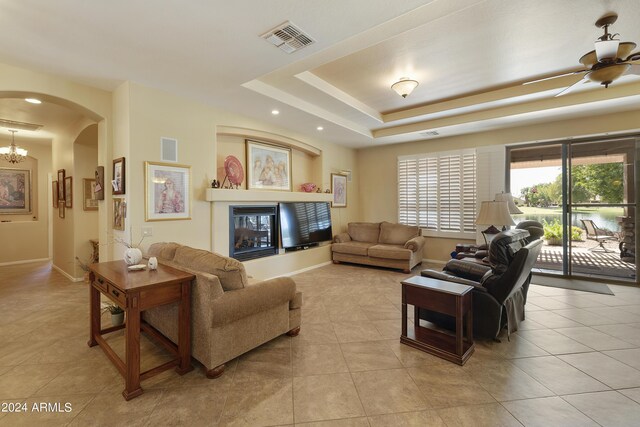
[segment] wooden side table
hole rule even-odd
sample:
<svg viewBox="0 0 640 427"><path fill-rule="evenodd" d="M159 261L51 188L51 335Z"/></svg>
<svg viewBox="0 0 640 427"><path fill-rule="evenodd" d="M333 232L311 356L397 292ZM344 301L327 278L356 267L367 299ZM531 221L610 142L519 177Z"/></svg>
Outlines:
<svg viewBox="0 0 640 427"><path fill-rule="evenodd" d="M461 365L464 365L475 350L475 345L473 341L472 298L472 286L465 285L419 276L414 276L402 282L402 333L400 341L405 344ZM456 322L456 335L454 336L419 325L419 307L448 315L453 316ZM407 311L407 304L414 305L414 326L413 330L408 330ZM466 334L463 333L463 322L466 326Z"/></svg>
<svg viewBox="0 0 640 427"><path fill-rule="evenodd" d="M125 261L111 261L90 265L90 335L88 343L90 347L99 344L107 356L125 378L125 388L122 393L125 399L129 400L142 394L141 381L175 366L178 373L182 375L192 370L190 348L190 312L191 308L190 287L195 275L160 264L157 270L128 271ZM178 328L179 337L177 346L149 324L141 320L141 313L146 309L179 301ZM140 371L140 333L141 329L158 343L162 345L175 356L173 360L142 373ZM125 325L102 329L100 315L100 296L101 292L125 310L126 320ZM123 362L101 335L125 328L125 358Z"/></svg>

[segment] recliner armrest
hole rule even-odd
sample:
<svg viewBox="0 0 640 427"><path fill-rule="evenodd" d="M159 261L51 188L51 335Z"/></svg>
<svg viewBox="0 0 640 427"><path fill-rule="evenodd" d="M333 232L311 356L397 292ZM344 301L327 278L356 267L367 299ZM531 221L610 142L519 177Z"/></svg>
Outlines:
<svg viewBox="0 0 640 427"><path fill-rule="evenodd" d="M453 275L474 281L479 282L486 272L491 270L490 266L479 264L475 262L469 262L462 260L453 259L453 260L448 261L443 270Z"/></svg>
<svg viewBox="0 0 640 427"><path fill-rule="evenodd" d="M423 247L425 243L425 241L424 237L420 236L416 236L405 243L404 246L405 249L409 249L413 252L419 252Z"/></svg>
<svg viewBox="0 0 640 427"><path fill-rule="evenodd" d="M345 232L343 233L341 233L334 236L333 242L336 243L343 243L348 242L352 240L349 234Z"/></svg>

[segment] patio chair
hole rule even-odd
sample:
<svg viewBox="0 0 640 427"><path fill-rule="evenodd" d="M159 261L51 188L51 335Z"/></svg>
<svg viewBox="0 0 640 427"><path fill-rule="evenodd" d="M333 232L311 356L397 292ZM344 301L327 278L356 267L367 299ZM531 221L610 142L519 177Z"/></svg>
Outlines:
<svg viewBox="0 0 640 427"><path fill-rule="evenodd" d="M581 221L584 226L586 231L586 235L587 239L597 241L598 245L589 249L589 251L596 250L600 248L605 252L616 252L608 249L604 246L604 241L618 241L618 237L611 231L599 228L592 220L586 219L581 219Z"/></svg>

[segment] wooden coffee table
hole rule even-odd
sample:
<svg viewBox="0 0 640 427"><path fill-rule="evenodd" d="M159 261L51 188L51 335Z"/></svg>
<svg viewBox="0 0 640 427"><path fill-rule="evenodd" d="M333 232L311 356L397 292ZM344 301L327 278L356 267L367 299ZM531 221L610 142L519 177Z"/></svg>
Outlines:
<svg viewBox="0 0 640 427"><path fill-rule="evenodd" d="M128 271L125 261L111 261L90 265L90 331L89 346L99 345L125 378L125 388L122 393L125 399L129 400L142 394L141 381L175 366L178 373L182 375L192 370L190 356L190 287L195 275L160 264L157 270ZM173 302L179 302L178 319L178 342L177 346L149 324L141 320L141 314L144 310ZM140 374L140 333L141 329L158 343L162 345L175 356L173 360ZM116 304L125 310L126 324L102 329L100 315L100 293L107 296ZM125 328L125 358L124 362L114 351L101 335Z"/></svg>
<svg viewBox="0 0 640 427"><path fill-rule="evenodd" d="M405 344L461 365L465 363L475 350L472 327L472 286L465 285L419 276L414 276L402 282L402 333L400 341ZM454 317L456 322L456 334L455 336L419 325L419 307ZM407 311L407 304L414 305L414 326L413 330L408 330ZM463 333L463 323L466 324L466 334Z"/></svg>

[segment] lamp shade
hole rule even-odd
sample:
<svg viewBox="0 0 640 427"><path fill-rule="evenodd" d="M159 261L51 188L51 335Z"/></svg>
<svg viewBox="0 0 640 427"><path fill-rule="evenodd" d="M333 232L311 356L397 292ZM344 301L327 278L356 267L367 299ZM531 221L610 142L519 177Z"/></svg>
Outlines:
<svg viewBox="0 0 640 427"><path fill-rule="evenodd" d="M620 44L619 40L612 39L610 40L600 40L595 42L595 49L597 58L599 62L602 62L615 60L618 54L618 49Z"/></svg>
<svg viewBox="0 0 640 427"><path fill-rule="evenodd" d="M508 206L509 213L512 214L522 214L523 212L516 206L511 193L499 193L495 195L495 201L506 201Z"/></svg>
<svg viewBox="0 0 640 427"><path fill-rule="evenodd" d="M492 225L499 226L516 225L509 212L507 201L483 201L481 204L480 210L476 219L475 223L479 225Z"/></svg>

